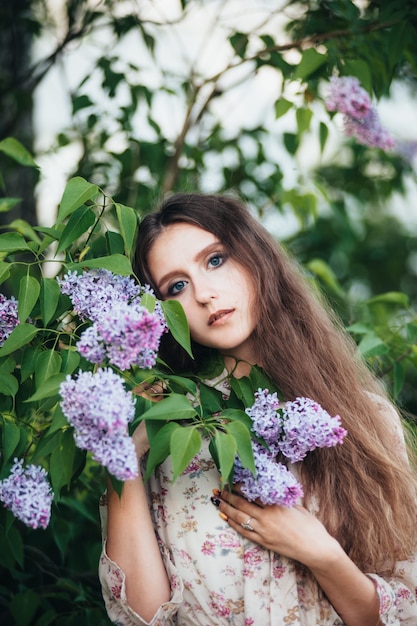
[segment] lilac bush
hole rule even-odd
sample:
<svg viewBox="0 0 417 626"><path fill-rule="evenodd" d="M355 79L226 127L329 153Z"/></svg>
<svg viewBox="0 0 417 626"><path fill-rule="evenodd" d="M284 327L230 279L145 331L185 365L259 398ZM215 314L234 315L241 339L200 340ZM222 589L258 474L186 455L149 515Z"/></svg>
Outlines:
<svg viewBox="0 0 417 626"><path fill-rule="evenodd" d="M51 512L51 506L54 495L47 479L47 472L41 466L29 465L25 468L23 466L23 460L14 459L14 464L8 477L0 481L0 499L3 503L5 507L9 508L14 515L28 526L35 529L40 528L46 528L49 523Z"/></svg>
<svg viewBox="0 0 417 626"><path fill-rule="evenodd" d="M276 460L279 453L293 463L300 461L310 452L318 448L331 447L342 443L347 431L342 427L339 416L332 417L319 404L308 398L300 397L291 402L280 403L276 393L270 394L267 389L257 389L254 404L245 411L252 419L252 432L258 437L264 440L266 446L256 440L252 441L252 448L256 471L255 477L248 469L243 467L237 456L234 466L234 482L240 483L243 495L250 501L258 499L265 504L274 504L290 507L295 505L298 499L303 496L303 489L295 477L284 464Z"/></svg>

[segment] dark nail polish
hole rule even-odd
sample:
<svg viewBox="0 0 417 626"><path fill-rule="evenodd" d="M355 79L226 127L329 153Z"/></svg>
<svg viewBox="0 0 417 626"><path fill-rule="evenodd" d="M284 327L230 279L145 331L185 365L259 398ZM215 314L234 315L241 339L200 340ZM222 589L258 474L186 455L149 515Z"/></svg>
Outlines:
<svg viewBox="0 0 417 626"><path fill-rule="evenodd" d="M217 507L219 507L221 502L218 498L212 497L210 499L213 505Z"/></svg>

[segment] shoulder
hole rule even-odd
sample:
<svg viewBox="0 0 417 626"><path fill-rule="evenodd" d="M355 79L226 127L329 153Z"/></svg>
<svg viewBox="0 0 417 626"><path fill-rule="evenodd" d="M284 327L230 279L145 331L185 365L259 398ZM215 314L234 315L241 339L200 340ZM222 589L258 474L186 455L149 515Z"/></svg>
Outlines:
<svg viewBox="0 0 417 626"><path fill-rule="evenodd" d="M399 411L387 398L375 393L367 392L367 394L375 405L377 409L381 419L385 424L386 429L391 432L393 439L393 446L397 445L405 451L406 446L402 421Z"/></svg>

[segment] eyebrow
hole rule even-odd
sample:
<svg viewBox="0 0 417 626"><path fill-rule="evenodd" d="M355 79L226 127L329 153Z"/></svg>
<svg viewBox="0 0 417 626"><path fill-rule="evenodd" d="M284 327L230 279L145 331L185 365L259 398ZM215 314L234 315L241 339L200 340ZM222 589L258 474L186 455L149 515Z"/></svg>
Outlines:
<svg viewBox="0 0 417 626"><path fill-rule="evenodd" d="M201 250L197 252L193 260L195 262L199 262L203 258L219 247L224 245L220 242L222 241L216 239L216 240ZM178 269L171 270L163 275L156 285L156 286L159 291L161 290L161 286L170 281L174 277L182 274L183 270Z"/></svg>

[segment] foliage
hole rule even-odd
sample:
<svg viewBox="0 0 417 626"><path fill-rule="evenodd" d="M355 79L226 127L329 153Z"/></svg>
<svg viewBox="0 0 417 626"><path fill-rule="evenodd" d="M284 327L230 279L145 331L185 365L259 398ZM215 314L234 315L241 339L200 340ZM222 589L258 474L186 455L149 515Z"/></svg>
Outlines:
<svg viewBox="0 0 417 626"><path fill-rule="evenodd" d="M30 171L37 180L39 162L47 162L46 144L34 157L8 134L0 142L0 212L11 219L0 239L0 291L19 300L20 328L0 350L1 478L5 477L15 455L44 464L50 472L56 497L51 524L47 531L26 529L3 508L0 512L1 553L0 620L18 626L109 624L102 606L96 572L99 549L98 497L104 488L104 473L75 443L57 402L57 387L65 375L85 366L63 326L71 302L56 289L56 260L67 267L104 267L123 275L131 274L130 258L138 216L148 211L163 194L173 190L234 191L244 197L267 225L277 223L278 232L289 220L296 224L285 243L302 263L307 273L336 309L365 358L405 409L417 414L417 331L415 273L416 235L389 212L394 197L405 193L416 172L404 150L385 152L343 140L339 117L328 113L323 105L331 75L356 76L377 104L403 86L415 93L417 66L417 8L413 0L360 2L320 0L291 1L237 21L230 18L233 1L206 3L190 0L176 4L170 19L149 9L148 3L71 1L64 3L58 18L43 0L22 3L21 20L35 43L43 34L52 40L59 25L56 47L2 84L0 98L6 110L12 93L23 108L57 63L75 63L80 69L67 94L72 119L47 148L56 159L73 145L78 151L53 226L34 226L33 215L24 220L17 212L20 193L8 193L10 171ZM180 395L191 382L170 377L170 387ZM164 421L154 420L151 436L163 438ZM198 36L192 31L196 18L211 36ZM206 390L215 410L220 398ZM273 95L264 103L262 96L273 85ZM4 16L0 29L12 28ZM177 472L186 461L178 458Z"/></svg>

